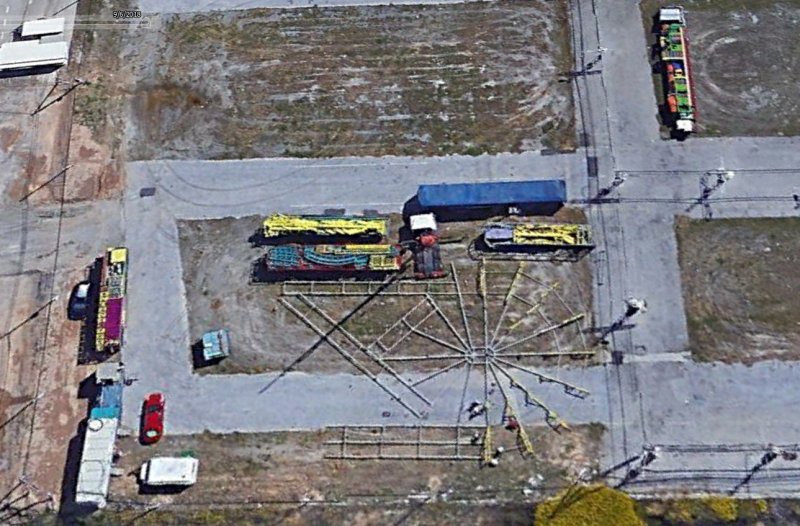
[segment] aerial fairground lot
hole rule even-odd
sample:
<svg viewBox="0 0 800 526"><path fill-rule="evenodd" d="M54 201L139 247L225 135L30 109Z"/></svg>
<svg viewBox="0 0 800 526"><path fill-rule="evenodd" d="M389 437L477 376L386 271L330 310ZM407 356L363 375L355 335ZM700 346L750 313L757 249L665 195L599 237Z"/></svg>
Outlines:
<svg viewBox="0 0 800 526"><path fill-rule="evenodd" d="M797 87L800 82L800 50L798 46L797 29L800 22L800 0L685 0L678 3L686 8L690 56L698 113L698 130L701 135L746 136L787 136L800 135L800 101L797 96ZM659 7L677 3L663 0L644 0L641 5L649 46L656 42L654 19ZM657 67L654 82L659 103L663 103L661 70Z"/></svg>
<svg viewBox="0 0 800 526"><path fill-rule="evenodd" d="M385 6L267 10L155 17L154 25L125 37L138 40L122 67L132 83L119 91L129 97L132 124L129 128L129 152L133 159L216 159L285 156L408 155L473 154L574 147L573 92L565 74L572 69L566 0L510 0L436 6Z"/></svg>
<svg viewBox="0 0 800 526"><path fill-rule="evenodd" d="M247 241L261 225L261 217L180 222L179 228L191 341L196 343L206 331L224 328L231 330L233 355L218 364L197 369L203 374L294 370L319 373L358 372L337 347L359 349L370 357L367 367L374 373L380 372L374 357L379 354L397 372L430 372L463 365L464 350L482 355L488 346L498 351L497 357L521 365L562 365L591 363L596 352L585 329L592 326L591 275L588 257L574 262L545 262L490 260L482 263L470 254L470 245L479 234L482 221L442 224L442 256L448 276L436 281L401 280L385 287L359 282L315 284L313 290L303 284L252 282L267 248ZM581 210L564 209L553 217L540 220L581 220ZM517 344L522 337L567 321L564 325ZM392 215L392 223L398 227L402 220L399 215ZM485 312L482 291L486 292Z"/></svg>
<svg viewBox="0 0 800 526"><path fill-rule="evenodd" d="M797 262L800 258L800 247L797 236L800 219L788 218L693 220L678 218L677 234L685 304L692 352L696 360L752 363L759 360L772 359L796 360L800 355L800 324L796 313L800 310L800 275L797 271Z"/></svg>

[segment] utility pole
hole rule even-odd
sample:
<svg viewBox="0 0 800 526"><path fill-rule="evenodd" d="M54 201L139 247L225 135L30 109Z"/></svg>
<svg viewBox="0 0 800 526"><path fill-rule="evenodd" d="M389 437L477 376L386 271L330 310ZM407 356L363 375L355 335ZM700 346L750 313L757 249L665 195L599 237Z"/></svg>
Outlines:
<svg viewBox="0 0 800 526"><path fill-rule="evenodd" d="M30 115L34 116L48 107L58 102L67 96L71 92L78 87L82 85L90 85L91 81L75 77L69 82L62 81L57 79L54 85L39 105ZM65 84L69 85L66 91L53 100L45 104L46 101L59 85L63 85Z"/></svg>
<svg viewBox="0 0 800 526"><path fill-rule="evenodd" d="M63 168L53 176L39 186L30 191L18 201L21 202L27 200L30 196L56 179L63 174L73 166L71 163Z"/></svg>
<svg viewBox="0 0 800 526"><path fill-rule="evenodd" d="M740 482L730 490L729 494L733 495L738 492L739 489L748 484L753 477L757 473L780 457L786 461L794 461L798 459L798 455L797 451L790 451L773 445L769 445L766 452L762 456L758 463L753 466L743 480Z"/></svg>
<svg viewBox="0 0 800 526"><path fill-rule="evenodd" d="M711 170L704 173L700 180L701 194L699 201L703 207L705 219L709 220L713 218L713 212L710 207L709 198L727 182L735 176L735 172L731 170L726 170L721 168L716 170Z"/></svg>
<svg viewBox="0 0 800 526"><path fill-rule="evenodd" d="M629 297L625 301L626 308L625 312L610 325L603 330L599 336L600 343L607 344L606 337L610 334L622 328L625 324L628 321L637 314L646 312L647 308L646 300L633 297Z"/></svg>
<svg viewBox="0 0 800 526"><path fill-rule="evenodd" d="M589 71L597 64L602 60L603 52L608 50L606 48L598 46L596 49L590 50L584 50L581 54L584 59L587 53L596 53L597 55L594 60L585 65L585 71Z"/></svg>
<svg viewBox="0 0 800 526"><path fill-rule="evenodd" d="M597 195L597 199L601 199L606 197L611 194L614 190L618 188L626 181L627 177L627 172L616 172L612 181L610 185L604 188L600 189Z"/></svg>
<svg viewBox="0 0 800 526"><path fill-rule="evenodd" d="M643 472L644 468L656 460L660 454L660 448L648 444L644 444L641 455L638 455L637 461L634 465L626 474L616 487L619 488L638 477Z"/></svg>

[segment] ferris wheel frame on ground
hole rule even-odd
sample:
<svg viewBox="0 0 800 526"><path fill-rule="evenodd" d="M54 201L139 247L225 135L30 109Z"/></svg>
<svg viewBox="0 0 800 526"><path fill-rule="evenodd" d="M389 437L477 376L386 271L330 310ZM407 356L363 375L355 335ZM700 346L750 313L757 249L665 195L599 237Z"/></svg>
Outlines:
<svg viewBox="0 0 800 526"><path fill-rule="evenodd" d="M590 395L589 390L558 377L564 358L590 360L598 352L583 326L586 316L566 301L557 281L546 282L530 274L528 267L537 263L514 261L511 268L504 270L496 262L479 260L473 288L468 286L467 272L451 263L448 277L440 281L422 282L391 278L384 281L326 283L310 281L283 282L280 303L320 338L288 366L288 371L307 358L324 341L362 374L366 375L395 402L424 423L427 408L437 403L435 379L447 374L463 374L463 386L454 426L474 428L476 423L488 429L483 434L486 441L491 426L503 425L516 432L519 451L524 454L534 452L524 426L545 422L556 431L569 428L567 421L553 409L533 385L547 383L559 386L565 395L580 401ZM401 297L413 298L411 307L401 309L399 316L378 334L359 338L347 329L347 321L374 302L385 305ZM363 298L355 308L338 317L331 312L331 301L338 303L347 298ZM521 422L519 415L526 408L537 409L543 420ZM468 396L468 385L477 376L483 387L476 398ZM426 371L411 378L399 370L411 365ZM412 337L427 344L424 351L416 352L408 343ZM438 324L439 333L433 332Z"/></svg>

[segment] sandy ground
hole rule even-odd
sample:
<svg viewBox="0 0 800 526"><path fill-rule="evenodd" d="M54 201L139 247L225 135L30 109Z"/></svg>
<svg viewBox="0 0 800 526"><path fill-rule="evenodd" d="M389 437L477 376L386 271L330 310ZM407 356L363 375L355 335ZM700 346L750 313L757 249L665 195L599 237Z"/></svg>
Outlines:
<svg viewBox="0 0 800 526"><path fill-rule="evenodd" d="M344 460L324 459L336 449L323 443L337 438L341 433L332 431L256 434L167 436L154 447L140 446L133 437L119 439L118 446L123 455L120 465L128 475L112 479L111 498L119 501L160 502L167 504L267 502L274 501L325 500L364 496L396 496L400 498L423 492L448 492L451 499L464 498L474 493L478 487L488 496L495 494L523 500L522 488L543 489L562 484L585 467L594 465L603 431L601 426L580 426L571 432L559 434L544 426L529 428L537 452L532 458L522 458L517 452L509 451L496 469L481 468L478 461ZM200 459L198 483L182 493L170 495L145 495L140 493L135 474L142 462L154 456L176 455L189 452ZM493 429L494 444L514 447L514 433L498 427ZM463 451L471 455L478 454L480 447L469 445L471 432L462 434ZM426 433L427 439L449 440L453 430L441 430L437 436Z"/></svg>
<svg viewBox="0 0 800 526"><path fill-rule="evenodd" d="M16 497L28 496L22 502L38 502L46 506L57 506L62 492L62 480L67 462L67 452L71 437L76 433L77 423L86 412L86 401L78 399L78 385L91 371L75 366L79 325L65 320L66 301L72 278L78 279L79 273L65 274L66 283L54 290L61 297L53 303L51 309L39 307L47 303L50 278L37 272L0 279L0 292L15 298L14 309L0 330L5 334L12 330L11 334L3 338L4 359L0 366L3 383L0 409L4 424L0 432L0 461L3 467L1 480L3 494L16 488L12 494ZM47 345L42 341L49 312L50 318ZM17 486L24 475L27 484ZM39 385L39 398L35 397Z"/></svg>
<svg viewBox="0 0 800 526"><path fill-rule="evenodd" d="M295 526L310 526L346 524L356 526L368 526L378 524L401 524L405 526L440 526L469 524L477 526L529 526L533 518L533 506L529 503L505 504L488 503L472 504L440 502L416 503L410 505L389 503L358 505L335 505L297 504L227 508L218 510L164 511L133 510L119 513L108 512L95 518L91 524L108 526L134 522L143 526L180 526L191 525L204 526L212 522L223 524L283 524Z"/></svg>
<svg viewBox="0 0 800 526"><path fill-rule="evenodd" d="M469 333L465 329L457 296L432 296L444 317L434 314L432 305L419 296L403 297L379 294L371 298L363 296L307 296L310 303L299 297L283 297L325 332L334 327L318 309L337 322L360 343L391 359L432 355L459 356L454 348L484 346L487 335L499 347L579 313L588 314L582 326L591 326L591 272L587 258L575 263L524 263L516 279L519 262L491 261L486 264L488 332L484 334L484 320L478 285L480 273L478 263L469 257L466 246L478 235L482 221L443 224L441 237L459 242L443 244L442 256L450 274L449 263L455 264L462 292ZM223 373L281 371L301 357L307 356L294 367L300 371L329 372L356 372L355 368L292 311L280 303L282 288L280 284L250 284L251 268L265 252L265 247L254 247L247 241L260 225L261 217L181 222L179 227L191 341L198 341L206 331L227 327L231 332L233 356L215 365L201 369L202 373ZM576 324L513 348L517 352L586 350L588 343ZM453 363L453 358L444 360L395 361L390 365L398 371L436 370ZM335 330L329 338L348 350L360 355L353 340L341 331ZM566 356L543 359L536 357L523 359L519 364L572 363ZM395 325L404 315L410 325L442 341L438 343L418 334L409 335L405 327ZM434 283L434 288L454 290L448 279ZM506 302L506 295L514 281L513 297ZM372 359L366 359L370 369L376 365Z"/></svg>
<svg viewBox="0 0 800 526"><path fill-rule="evenodd" d="M132 159L210 159L284 156L427 155L535 150L542 147L567 148L573 147L574 124L570 83L558 81L571 66L565 1L510 1L434 6L396 6L271 10L155 17L151 28L138 32L127 44L122 74L135 77L135 85L125 88L131 103L128 137Z"/></svg>
<svg viewBox="0 0 800 526"><path fill-rule="evenodd" d="M797 322L799 280L796 265L800 252L796 235L800 220L790 219L723 219L708 221L680 219L677 228L679 255L692 354L697 360L753 363L758 360L775 359L797 360L800 346L800 326Z"/></svg>
<svg viewBox="0 0 800 526"><path fill-rule="evenodd" d="M0 405L0 417L3 423L0 433L0 463L3 475L3 485L0 491L3 495L15 485L22 474L24 461L23 448L18 446L29 441L32 411L31 403L35 396L35 383L29 380L36 377L36 365L38 360L33 359L43 328L36 318L29 318L46 300L46 284L42 282L42 274L32 273L26 275L0 278L0 290L5 297L16 298L12 303L13 307L3 313L0 327L2 350L0 357L0 373L2 373L2 387Z"/></svg>
<svg viewBox="0 0 800 526"><path fill-rule="evenodd" d="M691 60L698 112L699 133L705 135L744 136L800 135L800 102L796 87L800 81L800 62L797 51L797 26L800 21L800 3L796 0L760 0L752 1L726 0L711 2L703 0L689 0L681 3L686 8ZM652 29L652 18L659 6L672 3L658 0L647 0L641 3L647 31ZM660 75L653 75L659 101L663 101ZM654 34L649 42L656 41Z"/></svg>
<svg viewBox="0 0 800 526"><path fill-rule="evenodd" d="M79 423L86 415L87 401L79 397L79 384L93 372L91 368L76 366L80 323L66 320L67 300L74 284L84 278L84 267L108 245L122 242L119 201L101 199L119 196L123 183L112 141L102 144L85 125L71 125L73 101L83 86L70 91L71 78L83 74L94 75L75 62L81 55L83 41L77 36L72 48L73 63L59 71L57 86L49 76L16 77L1 79L3 117L0 123L0 154L6 167L0 179L3 206L0 221L0 241L5 249L0 260L0 333L4 350L0 363L0 415L3 419L0 435L0 492L15 503L4 514L28 506L31 513L69 500L74 482ZM54 177L65 166L72 164L65 176ZM57 297L49 307L41 308L52 297ZM0 522L10 518L2 514Z"/></svg>

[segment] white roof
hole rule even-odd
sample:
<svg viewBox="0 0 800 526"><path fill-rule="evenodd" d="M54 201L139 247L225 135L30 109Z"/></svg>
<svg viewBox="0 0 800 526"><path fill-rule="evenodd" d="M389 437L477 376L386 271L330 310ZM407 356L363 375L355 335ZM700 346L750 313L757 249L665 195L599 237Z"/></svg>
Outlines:
<svg viewBox="0 0 800 526"><path fill-rule="evenodd" d="M119 362L104 362L99 364L96 371L96 379L98 383L109 381L112 382L118 382L122 381L122 369Z"/></svg>
<svg viewBox="0 0 800 526"><path fill-rule="evenodd" d="M90 419L88 423L79 468L75 499L77 503L87 503L94 504L101 508L106 505L113 454L119 420L102 418L100 419Z"/></svg>
<svg viewBox="0 0 800 526"><path fill-rule="evenodd" d="M22 24L21 35L23 38L50 34L63 33L65 25L65 18L61 17L60 18L42 19L26 22Z"/></svg>
<svg viewBox="0 0 800 526"><path fill-rule="evenodd" d="M692 132L694 127L692 121L688 119L679 119L676 123L676 128L680 131L688 132Z"/></svg>
<svg viewBox="0 0 800 526"><path fill-rule="evenodd" d="M410 227L412 232L414 231L423 230L427 229L436 230L437 226L434 214L432 213L414 215L410 217Z"/></svg>
<svg viewBox="0 0 800 526"><path fill-rule="evenodd" d="M685 23L683 12L683 9L679 7L665 7L660 9L659 14L659 20L662 22L676 22Z"/></svg>
<svg viewBox="0 0 800 526"><path fill-rule="evenodd" d="M153 458L142 466L142 475L147 469L147 475L143 482L147 484L195 484L197 477L197 472L199 464L199 460L191 457L157 457Z"/></svg>
<svg viewBox="0 0 800 526"><path fill-rule="evenodd" d="M19 69L39 66L66 65L68 57L68 44L64 42L41 43L37 40L4 43L0 48L0 70Z"/></svg>

